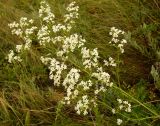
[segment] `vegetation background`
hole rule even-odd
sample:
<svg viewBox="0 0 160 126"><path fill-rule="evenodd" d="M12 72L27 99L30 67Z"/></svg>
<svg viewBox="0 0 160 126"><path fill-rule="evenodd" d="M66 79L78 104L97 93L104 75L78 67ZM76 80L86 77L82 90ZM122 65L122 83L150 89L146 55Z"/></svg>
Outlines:
<svg viewBox="0 0 160 126"><path fill-rule="evenodd" d="M122 125L135 126L160 126L160 81L159 77L160 69L160 0L75 0L80 7L80 18L77 23L77 27L76 31L84 36L87 41L87 46L91 48L99 48L100 56L104 59L109 55L114 56L115 54L114 50L107 45L111 37L108 35L110 28L114 26L127 32L126 38L129 43L125 48L125 52L123 56L123 65L120 70L121 88L130 94L144 105L157 114L157 116L152 116L144 109L136 106L132 116L138 118L135 120L128 120ZM16 44L21 43L21 40L11 34L8 24L14 21L18 21L20 17L25 17L37 19L38 10L40 2L40 0L1 0L0 3L0 79L0 126L35 126L91 126L116 126L115 117L111 117L111 114L102 107L96 115L84 117L82 116L77 116L71 107L65 107L61 112L61 106L57 105L57 103L64 95L61 89L57 90L53 87L52 83L48 78L47 70L43 66L38 58L38 52L32 51L30 55L31 63L26 58L26 63L21 65L20 64L15 67L7 63L6 57L10 49L12 49ZM66 5L72 1L70 0L47 0L54 11L53 11L60 19ZM153 73L157 73L159 74L155 77ZM151 117L149 119L147 115Z"/></svg>

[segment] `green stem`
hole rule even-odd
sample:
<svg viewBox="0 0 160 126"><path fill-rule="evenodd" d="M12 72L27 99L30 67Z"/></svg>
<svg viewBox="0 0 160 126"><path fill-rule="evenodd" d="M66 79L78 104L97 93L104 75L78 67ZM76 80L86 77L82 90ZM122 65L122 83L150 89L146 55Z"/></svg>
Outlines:
<svg viewBox="0 0 160 126"><path fill-rule="evenodd" d="M119 70L120 64L120 55L118 51L117 54L117 61L116 74L117 79L119 88L121 86L120 83L120 79L119 72L120 68Z"/></svg>

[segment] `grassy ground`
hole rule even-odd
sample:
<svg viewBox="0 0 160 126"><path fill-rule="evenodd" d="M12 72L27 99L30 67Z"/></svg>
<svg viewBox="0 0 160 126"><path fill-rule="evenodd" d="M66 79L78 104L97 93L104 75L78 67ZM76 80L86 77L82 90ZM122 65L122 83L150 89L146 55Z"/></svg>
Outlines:
<svg viewBox="0 0 160 126"><path fill-rule="evenodd" d="M116 126L115 117L110 117L110 113L107 112L103 106L99 113L95 117L89 116L85 117L81 116L77 116L71 106L63 108L61 113L60 108L62 107L57 105L57 103L64 95L61 88L59 89L55 89L48 77L47 71L38 59L39 54L37 50L32 50L30 53L30 59L26 59L24 64L20 64L15 67L7 63L6 56L9 50L14 48L14 44L19 44L22 40L11 34L8 23L19 20L20 17L25 16L29 18L37 19L38 17L39 0L1 0L0 3L0 60L0 125L5 126L28 126L32 125L41 126L93 126ZM160 113L160 90L155 86L151 74L150 76L151 67L154 63L159 62L159 59L156 52L159 48L160 32L160 2L157 0L150 1L140 0L122 0L124 1L116 0L76 0L80 8L80 18L77 23L77 27L76 31L84 36L87 41L87 47L94 48L98 48L100 55L105 60L109 55L114 56L115 54L114 50L108 44L110 37L108 34L111 27L114 26L129 33L127 37L129 43L126 47L123 57L123 63L122 68L120 71L121 84L122 88L153 111L159 115ZM141 108L136 108L132 116L138 118L131 123L128 119L124 125L129 126L129 125L138 126L146 125L151 126L160 126L160 116L152 116L149 112L144 109L141 114ZM61 20L61 15L64 11L64 6L68 4L71 0L48 0L53 10L59 18L56 20ZM150 115L151 119L146 119L142 114ZM151 45L156 42L156 47ZM145 119L140 120L140 117ZM129 37L130 33L132 38ZM138 43L138 46L134 43ZM33 62L28 62L30 60Z"/></svg>

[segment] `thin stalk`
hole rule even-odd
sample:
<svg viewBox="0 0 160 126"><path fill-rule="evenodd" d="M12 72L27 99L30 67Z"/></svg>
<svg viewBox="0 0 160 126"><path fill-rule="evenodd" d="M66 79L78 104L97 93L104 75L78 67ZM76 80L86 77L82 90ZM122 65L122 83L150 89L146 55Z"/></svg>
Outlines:
<svg viewBox="0 0 160 126"><path fill-rule="evenodd" d="M116 74L117 79L118 83L118 86L121 87L120 82L120 78L119 74L120 68L119 70L120 66L120 55L118 51L117 54L117 61Z"/></svg>

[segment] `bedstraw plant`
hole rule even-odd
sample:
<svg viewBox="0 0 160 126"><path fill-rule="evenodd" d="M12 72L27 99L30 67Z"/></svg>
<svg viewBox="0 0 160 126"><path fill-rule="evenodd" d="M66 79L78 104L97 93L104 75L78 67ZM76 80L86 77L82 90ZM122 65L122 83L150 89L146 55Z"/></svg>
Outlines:
<svg viewBox="0 0 160 126"><path fill-rule="evenodd" d="M108 56L107 55L108 59L102 59L99 54L99 48L95 48L87 47L86 44L87 42L83 36L75 31L76 27L78 27L76 23L79 17L79 6L77 6L76 2L71 2L66 8L66 12L63 17L61 21L56 20L56 16L49 5L46 1L41 1L40 6L38 13L39 18L35 20L24 17L20 18L19 22L14 22L9 24L10 29L12 34L18 36L24 43L15 46L15 49L9 51L7 58L9 64L14 66L25 63L25 59L30 56L29 52L35 49L39 53L38 58L41 62L44 67L48 69L48 78L53 84L55 89L61 89L64 95L62 99L58 101L58 105L62 109L66 107L70 107L80 116L87 116L93 119L93 122L99 126L104 124L95 122L99 118L98 114L110 117L117 125L126 125L131 122L134 124L139 124L135 121L145 120L153 117L157 118L158 114L135 98L126 91L122 89L121 84L119 72L121 65L121 56L125 51L125 46L127 42L125 38L125 32L114 27L111 27L109 34L111 36L111 40L107 43L113 47L115 52L115 56ZM141 117L135 114L134 109L136 112L136 106L140 107L148 111L147 117ZM100 106L106 107L107 114L101 112ZM58 107L57 109L55 122L60 115L60 110ZM108 97L112 98L107 101ZM134 108L132 111L132 103ZM146 122L143 124L147 124Z"/></svg>

